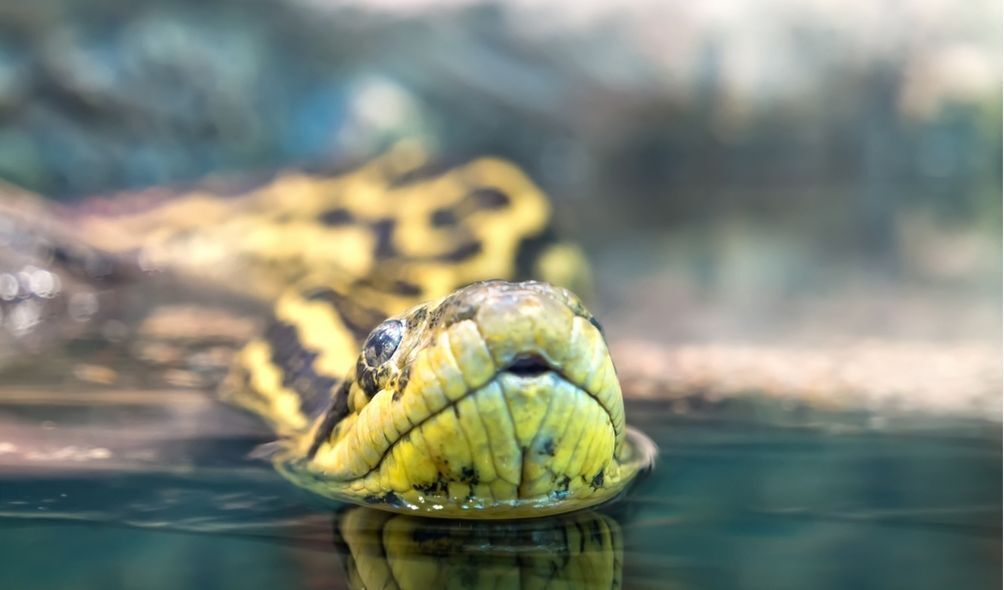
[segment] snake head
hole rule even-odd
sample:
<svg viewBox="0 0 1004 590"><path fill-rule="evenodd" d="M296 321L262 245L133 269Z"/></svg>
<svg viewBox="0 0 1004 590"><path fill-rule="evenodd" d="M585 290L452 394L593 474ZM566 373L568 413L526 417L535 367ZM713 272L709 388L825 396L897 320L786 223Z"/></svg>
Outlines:
<svg viewBox="0 0 1004 590"><path fill-rule="evenodd" d="M600 326L573 293L546 283L490 281L472 284L435 303L418 306L399 317L387 319L370 333L357 362L353 381L346 391L349 413L328 431L317 433L322 440L309 460L309 469L342 496L369 498L375 503L420 507L437 506L451 515L514 516L528 506L577 508L593 499L608 497L624 478L620 463L625 436L624 408L618 381Z"/></svg>

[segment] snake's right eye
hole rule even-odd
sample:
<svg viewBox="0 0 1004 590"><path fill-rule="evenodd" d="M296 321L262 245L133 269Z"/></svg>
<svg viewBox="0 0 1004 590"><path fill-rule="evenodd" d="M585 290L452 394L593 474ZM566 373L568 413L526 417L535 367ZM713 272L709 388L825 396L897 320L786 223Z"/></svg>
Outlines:
<svg viewBox="0 0 1004 590"><path fill-rule="evenodd" d="M370 367L376 367L384 363L391 358L397 349L403 336L404 326L400 320L388 320L381 324L370 333L365 343L363 352L365 363Z"/></svg>

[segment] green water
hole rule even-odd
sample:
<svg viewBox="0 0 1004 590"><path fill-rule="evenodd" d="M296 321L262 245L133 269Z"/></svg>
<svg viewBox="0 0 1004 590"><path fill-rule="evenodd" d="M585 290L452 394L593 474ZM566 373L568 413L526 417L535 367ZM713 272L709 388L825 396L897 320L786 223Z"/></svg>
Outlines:
<svg viewBox="0 0 1004 590"><path fill-rule="evenodd" d="M655 471L621 500L598 513L519 523L472 524L385 517L327 505L286 484L266 466L243 459L247 450L261 441L254 436L217 438L205 432L184 450L190 467L182 471L45 473L4 471L0 484L0 584L4 589L95 588L358 588L390 571L391 587L437 588L436 579L455 587L589 587L663 588L995 588L1001 585L1001 442L999 425L931 423L916 429L875 430L845 417L827 424L825 415L784 420L754 416L745 408L673 414L664 405L631 403L629 420L652 436L662 451Z"/></svg>

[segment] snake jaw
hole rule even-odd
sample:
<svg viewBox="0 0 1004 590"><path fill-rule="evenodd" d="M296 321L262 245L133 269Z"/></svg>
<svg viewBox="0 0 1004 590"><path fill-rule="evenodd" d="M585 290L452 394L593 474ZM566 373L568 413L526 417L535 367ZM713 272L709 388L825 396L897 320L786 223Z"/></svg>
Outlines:
<svg viewBox="0 0 1004 590"><path fill-rule="evenodd" d="M410 328L385 374L397 375L342 421L308 464L315 477L325 478L328 488L349 497L374 496L387 505L389 495L408 506L447 505L455 516L471 509L483 517L511 513L521 506L578 506L608 498L631 473L621 472L619 460L625 433L622 394L601 332L588 312L566 291L539 283L492 283L474 284L434 306L415 308L422 321L406 315L401 320Z"/></svg>

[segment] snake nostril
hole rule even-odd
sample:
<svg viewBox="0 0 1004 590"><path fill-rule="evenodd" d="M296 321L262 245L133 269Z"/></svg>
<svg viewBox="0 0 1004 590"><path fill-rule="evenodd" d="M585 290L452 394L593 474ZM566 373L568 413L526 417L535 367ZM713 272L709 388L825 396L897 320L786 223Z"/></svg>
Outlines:
<svg viewBox="0 0 1004 590"><path fill-rule="evenodd" d="M534 354L528 355L520 355L507 367L503 370L512 374L522 377L531 377L538 376L553 370L549 363L545 359L538 355Z"/></svg>

